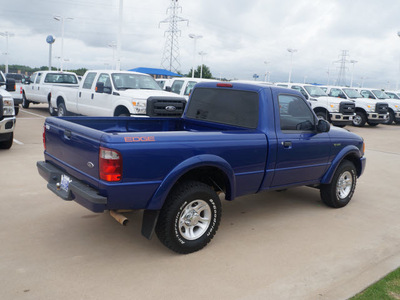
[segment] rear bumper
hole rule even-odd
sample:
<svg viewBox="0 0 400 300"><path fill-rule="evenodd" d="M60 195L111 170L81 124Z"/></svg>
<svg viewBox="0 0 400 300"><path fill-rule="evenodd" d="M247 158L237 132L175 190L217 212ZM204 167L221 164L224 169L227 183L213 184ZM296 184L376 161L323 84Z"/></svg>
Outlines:
<svg viewBox="0 0 400 300"><path fill-rule="evenodd" d="M95 189L87 185L53 165L47 162L43 161L37 161L37 168L40 175L48 182L47 186L51 191L64 200L69 201L73 200L88 209L94 212L102 212L106 209L107 201L107 197L99 195L98 190ZM68 187L68 191L62 190L59 186L61 179L61 175L67 175L71 180Z"/></svg>

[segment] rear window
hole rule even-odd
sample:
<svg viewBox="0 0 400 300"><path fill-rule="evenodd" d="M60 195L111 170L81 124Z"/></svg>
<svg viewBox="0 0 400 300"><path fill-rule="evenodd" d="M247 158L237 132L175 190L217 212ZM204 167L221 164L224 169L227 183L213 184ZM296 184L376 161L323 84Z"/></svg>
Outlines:
<svg viewBox="0 0 400 300"><path fill-rule="evenodd" d="M204 120L212 122L225 124L249 128L257 128L258 122L259 100L258 94L255 92L232 90L222 89L198 88L195 89L189 102L186 114L187 118Z"/></svg>

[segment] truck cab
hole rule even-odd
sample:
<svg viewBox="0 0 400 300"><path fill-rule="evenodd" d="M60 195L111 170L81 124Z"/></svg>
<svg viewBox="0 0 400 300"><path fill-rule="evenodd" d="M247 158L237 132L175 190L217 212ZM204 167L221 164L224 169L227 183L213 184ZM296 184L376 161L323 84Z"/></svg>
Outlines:
<svg viewBox="0 0 400 300"><path fill-rule="evenodd" d="M334 125L339 127L343 127L346 125L352 124L353 118L355 114L355 104L351 101L346 101L332 97L330 97L318 86L308 84L294 83L277 83L276 86L286 87L297 90L308 100L312 107L318 118L326 120L330 122Z"/></svg>
<svg viewBox="0 0 400 300"><path fill-rule="evenodd" d="M355 110L356 110L355 115L353 119L353 125L357 127L363 127L367 123L371 126L375 126L379 124L387 122L388 118L388 103L385 101L377 101L376 99L364 98L356 89L345 87L329 86L322 87L329 96L349 100L354 102L356 107Z"/></svg>

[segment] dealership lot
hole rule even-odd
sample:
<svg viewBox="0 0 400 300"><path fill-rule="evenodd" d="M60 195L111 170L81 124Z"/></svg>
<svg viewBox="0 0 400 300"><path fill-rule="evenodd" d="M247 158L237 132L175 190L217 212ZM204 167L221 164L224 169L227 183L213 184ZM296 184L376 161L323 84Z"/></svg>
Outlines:
<svg viewBox="0 0 400 300"><path fill-rule="evenodd" d="M21 109L18 116L14 144L10 150L0 151L1 181L1 234L0 299L106 299L110 298L129 299L240 299L344 299L353 295L400 265L399 171L400 167L400 125L355 128L350 126L345 128L364 137L366 144L367 169L359 180L353 199L346 208L332 210L321 203L318 190L303 187L281 192L268 192L239 198L232 202L223 202L223 217L218 233L212 243L201 251L185 256L175 254L167 249L155 238L149 241L140 236L141 213L127 213L131 223L124 228L107 214L95 214L72 202L64 202L46 188L46 183L37 173L35 162L43 159L42 130L44 120L48 115L46 105L35 105L28 109Z"/></svg>

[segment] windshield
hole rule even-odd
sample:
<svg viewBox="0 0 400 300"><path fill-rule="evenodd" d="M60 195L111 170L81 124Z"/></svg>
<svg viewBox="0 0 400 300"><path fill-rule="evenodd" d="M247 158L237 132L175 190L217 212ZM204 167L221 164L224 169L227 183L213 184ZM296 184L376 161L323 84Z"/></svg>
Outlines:
<svg viewBox="0 0 400 300"><path fill-rule="evenodd" d="M353 89L348 88L344 88L343 90L349 98L353 99L358 98L363 98L361 94L357 91Z"/></svg>
<svg viewBox="0 0 400 300"><path fill-rule="evenodd" d="M390 98L394 99L399 100L400 98L396 93L392 92L385 92Z"/></svg>
<svg viewBox="0 0 400 300"><path fill-rule="evenodd" d="M305 88L309 94L313 97L328 96L320 87L316 86L305 86Z"/></svg>
<svg viewBox="0 0 400 300"><path fill-rule="evenodd" d="M391 98L382 91L380 90L374 90L372 91L378 99L389 99Z"/></svg>
<svg viewBox="0 0 400 300"><path fill-rule="evenodd" d="M124 73L115 73L111 75L116 90L137 89L160 90L161 90L160 86L157 83L151 76L145 75L134 74Z"/></svg>

